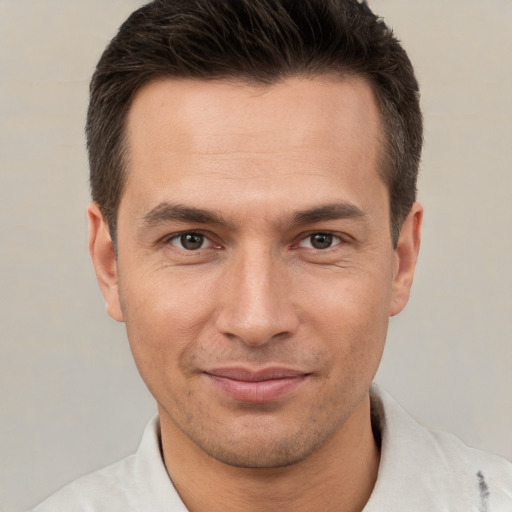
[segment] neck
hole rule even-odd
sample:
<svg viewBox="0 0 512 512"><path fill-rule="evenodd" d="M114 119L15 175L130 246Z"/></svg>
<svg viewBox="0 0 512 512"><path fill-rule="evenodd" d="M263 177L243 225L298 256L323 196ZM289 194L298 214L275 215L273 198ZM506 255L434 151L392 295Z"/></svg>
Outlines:
<svg viewBox="0 0 512 512"><path fill-rule="evenodd" d="M358 512L362 511L372 492L377 476L380 454L371 429L369 396L367 396L337 433L316 452L299 463L279 468L240 468L227 465L207 455L184 435L160 409L163 451L166 468L187 509L193 512L224 512L239 511L256 512L274 510L299 512L312 510Z"/></svg>

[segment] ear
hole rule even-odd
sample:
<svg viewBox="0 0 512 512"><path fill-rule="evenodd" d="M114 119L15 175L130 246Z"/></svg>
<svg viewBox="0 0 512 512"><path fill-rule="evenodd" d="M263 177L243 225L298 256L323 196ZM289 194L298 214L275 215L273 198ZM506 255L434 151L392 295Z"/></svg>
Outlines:
<svg viewBox="0 0 512 512"><path fill-rule="evenodd" d="M422 221L423 217L423 209L420 203L415 202L412 207L402 226L395 254L395 265L393 281L392 298L390 308L390 316L394 316L403 310L408 301L409 297L420 246Z"/></svg>
<svg viewBox="0 0 512 512"><path fill-rule="evenodd" d="M103 216L97 203L91 203L88 209L89 231L89 249L99 286L106 302L106 310L110 317L117 321L122 322L123 318L120 303L118 285L118 275L117 262L114 253L113 245L108 225Z"/></svg>

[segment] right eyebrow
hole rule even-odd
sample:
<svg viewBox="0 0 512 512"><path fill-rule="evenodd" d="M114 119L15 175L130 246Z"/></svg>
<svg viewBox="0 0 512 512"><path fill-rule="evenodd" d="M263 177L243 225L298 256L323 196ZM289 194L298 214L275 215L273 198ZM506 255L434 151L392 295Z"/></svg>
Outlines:
<svg viewBox="0 0 512 512"><path fill-rule="evenodd" d="M214 224L226 226L228 224L224 218L219 214L208 210L171 203L166 202L162 202L145 214L142 218L142 226L149 227L168 222L186 222L202 224Z"/></svg>

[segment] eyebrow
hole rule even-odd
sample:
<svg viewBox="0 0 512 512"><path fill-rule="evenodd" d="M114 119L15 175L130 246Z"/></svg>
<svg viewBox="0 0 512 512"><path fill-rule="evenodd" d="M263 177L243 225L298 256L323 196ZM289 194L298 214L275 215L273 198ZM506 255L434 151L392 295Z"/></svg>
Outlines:
<svg viewBox="0 0 512 512"><path fill-rule="evenodd" d="M293 224L307 224L332 220L347 219L362 219L368 216L364 210L351 203L345 202L341 202L337 203L332 203L323 205L295 213L293 216Z"/></svg>
<svg viewBox="0 0 512 512"><path fill-rule="evenodd" d="M185 222L203 224L210 224L226 226L231 225L219 213L204 209L165 202L162 202L145 214L142 218L142 224L145 228L168 222ZM298 225L332 220L345 219L361 219L367 217L367 213L352 203L344 202L339 202L322 205L294 213L291 218L292 223Z"/></svg>
<svg viewBox="0 0 512 512"><path fill-rule="evenodd" d="M175 221L182 222L189 222L203 224L209 224L228 225L228 222L218 213L203 209L165 202L162 202L143 216L142 222L145 227L149 227L163 223Z"/></svg>

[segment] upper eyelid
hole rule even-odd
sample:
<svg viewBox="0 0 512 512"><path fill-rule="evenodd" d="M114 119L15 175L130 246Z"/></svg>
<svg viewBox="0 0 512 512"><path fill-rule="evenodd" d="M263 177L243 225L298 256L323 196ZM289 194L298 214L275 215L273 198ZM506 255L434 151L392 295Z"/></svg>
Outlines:
<svg viewBox="0 0 512 512"><path fill-rule="evenodd" d="M317 230L313 230L302 233L295 237L294 240L293 245L297 244L301 241L316 234L326 234L334 236L338 238L344 242L348 242L349 240L353 240L353 237L346 233L327 229L323 230L318 228Z"/></svg>
<svg viewBox="0 0 512 512"><path fill-rule="evenodd" d="M290 245L293 247L297 247L300 242L309 237L316 234L327 234L332 235L340 239L342 243L347 243L355 239L347 233L326 229L317 229L301 233L293 237L293 241ZM200 229L185 229L165 235L166 236L161 237L158 243L167 244L172 240L186 234L198 234L205 237L207 239L214 245L223 245L222 241L215 241L215 236L210 232Z"/></svg>
<svg viewBox="0 0 512 512"><path fill-rule="evenodd" d="M212 236L206 232L200 229L189 229L180 231L170 233L164 236L159 239L163 242L167 242L171 240L187 234L195 234L203 236L209 240L213 242L212 240Z"/></svg>
<svg viewBox="0 0 512 512"><path fill-rule="evenodd" d="M299 238L297 242L294 245L294 247L300 247L300 244L306 240L317 234L327 235L331 235L339 240L339 242L333 243L333 245L327 248L323 249L319 249L313 248L313 250L317 250L323 252L325 252L347 242L341 235L332 232L324 231L315 231L303 237Z"/></svg>
<svg viewBox="0 0 512 512"><path fill-rule="evenodd" d="M181 232L168 235L160 239L159 245L167 247L172 246L172 250L179 251L190 256L202 254L205 251L214 248L218 248L218 244L217 244L208 236L204 233L199 230L186 230ZM207 241L207 246L196 249L186 249L185 247L181 247L171 242L178 239L182 236L189 234L194 234L202 236L205 240L203 242Z"/></svg>

